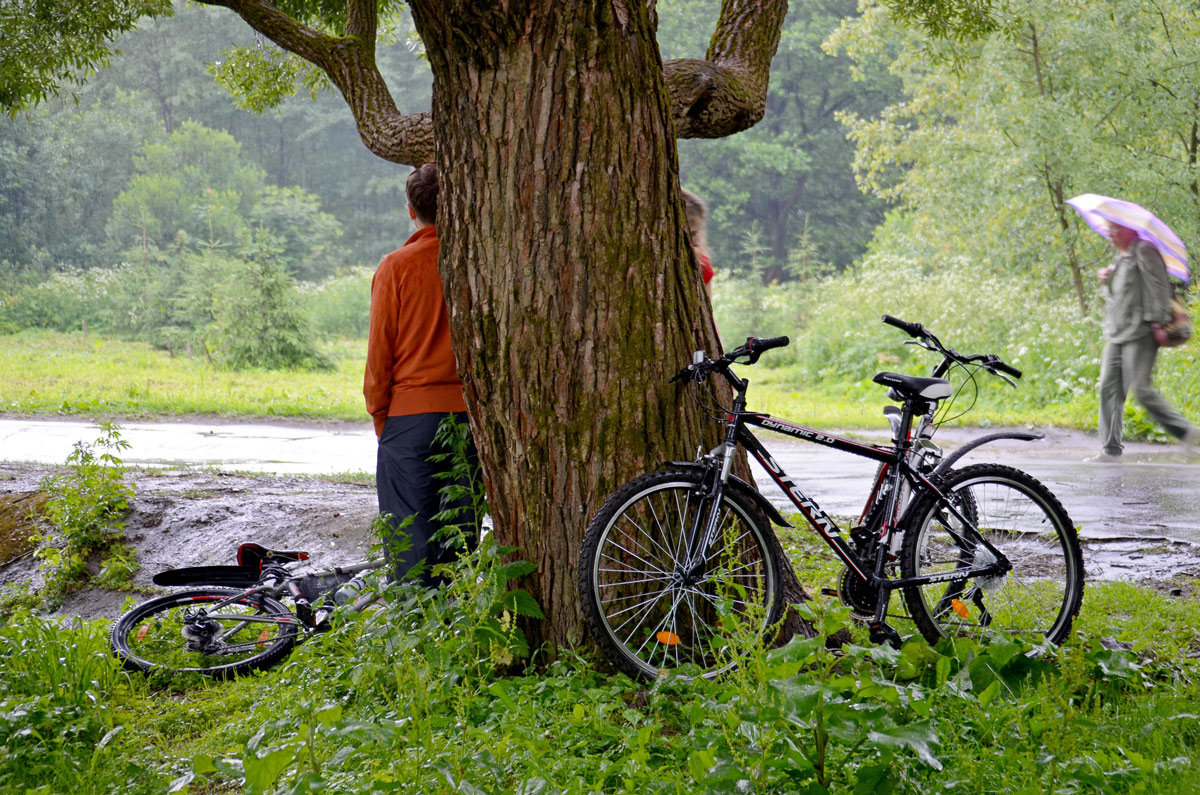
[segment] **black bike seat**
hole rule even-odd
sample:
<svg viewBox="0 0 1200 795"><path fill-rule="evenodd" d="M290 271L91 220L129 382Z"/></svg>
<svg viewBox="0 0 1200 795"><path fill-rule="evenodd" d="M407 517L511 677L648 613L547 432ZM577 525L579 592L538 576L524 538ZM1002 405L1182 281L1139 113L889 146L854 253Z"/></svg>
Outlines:
<svg viewBox="0 0 1200 795"><path fill-rule="evenodd" d="M919 398L927 400L939 400L949 397L953 391L953 387L950 381L944 379L912 376L888 372L882 372L875 375L872 380L876 383L887 386L893 389L904 399Z"/></svg>

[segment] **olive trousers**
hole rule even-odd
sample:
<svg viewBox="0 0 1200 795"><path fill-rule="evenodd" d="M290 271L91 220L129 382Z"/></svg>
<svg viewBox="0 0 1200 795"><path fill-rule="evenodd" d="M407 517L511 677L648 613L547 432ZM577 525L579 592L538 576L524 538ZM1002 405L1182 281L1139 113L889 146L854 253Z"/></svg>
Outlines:
<svg viewBox="0 0 1200 795"><path fill-rule="evenodd" d="M1182 439L1191 427L1191 423L1170 404L1152 384L1152 376L1158 348L1152 334L1148 333L1133 340L1122 343L1106 342L1101 358L1099 389L1099 435L1104 452L1118 457L1123 449L1122 441L1124 408L1128 393L1132 390L1135 398L1144 408L1151 418L1173 436Z"/></svg>

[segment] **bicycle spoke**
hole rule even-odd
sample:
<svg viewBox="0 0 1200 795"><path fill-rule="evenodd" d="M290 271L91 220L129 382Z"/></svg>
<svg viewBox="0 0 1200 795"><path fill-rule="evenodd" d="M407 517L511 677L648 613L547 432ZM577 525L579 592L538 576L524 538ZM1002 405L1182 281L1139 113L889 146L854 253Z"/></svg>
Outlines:
<svg viewBox="0 0 1200 795"><path fill-rule="evenodd" d="M666 555L666 559L673 563L677 560L677 556L673 555L670 551L659 542L654 534L648 532L636 521L631 517L626 516L625 521L637 528L643 535L647 539L655 546L656 546ZM653 555L653 551L644 549L634 536L625 528L621 528L622 535L637 545L644 555L649 556Z"/></svg>
<svg viewBox="0 0 1200 795"><path fill-rule="evenodd" d="M1045 636L1061 642L1079 605L1082 574L1074 530L1055 498L1030 476L1007 467L983 464L965 469L948 488L952 503L972 521L965 525L942 507L929 512L909 533L903 550L905 576L940 574L964 569L974 570L1007 560L1010 570L1003 574L967 575L962 580L919 586L905 590L911 612L926 638L963 633L975 635L988 631Z"/></svg>
<svg viewBox="0 0 1200 795"><path fill-rule="evenodd" d="M612 546L625 553L636 560L652 568L658 573L665 575L668 573L662 569L657 567L651 562L647 561L631 551L614 542ZM605 552L602 556L617 563L622 561Z"/></svg>
<svg viewBox="0 0 1200 795"><path fill-rule="evenodd" d="M652 631L647 633L645 638L634 653L640 655L646 645L656 634ZM668 609L667 616L671 615L677 606L679 601L682 597L681 593L675 595L673 605ZM656 624L661 628L666 618L665 617ZM633 633L631 633L629 638L633 638ZM636 633L637 628L634 629Z"/></svg>
<svg viewBox="0 0 1200 795"><path fill-rule="evenodd" d="M641 598L644 600L636 605L630 606L609 614L610 619L615 618L631 611L638 610L642 605L647 604L646 599L650 599L650 607L661 598L662 594L669 592L672 588L669 587L656 591L648 593L643 593L629 598ZM625 625L623 623L619 629Z"/></svg>

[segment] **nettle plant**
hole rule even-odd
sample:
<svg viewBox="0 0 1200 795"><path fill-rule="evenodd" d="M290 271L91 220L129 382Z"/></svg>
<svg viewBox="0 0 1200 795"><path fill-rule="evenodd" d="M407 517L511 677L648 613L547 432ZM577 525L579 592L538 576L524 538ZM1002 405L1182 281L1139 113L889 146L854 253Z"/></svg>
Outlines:
<svg viewBox="0 0 1200 795"><path fill-rule="evenodd" d="M32 537L38 548L35 554L42 560L43 600L47 605L57 604L65 594L89 579L104 587L125 587L138 567L135 552L124 543L123 521L134 493L132 485L126 482L126 468L116 453L128 448L128 443L121 438L119 425L100 422L100 436L93 442L78 442L66 461L66 470L46 477L39 486L49 496L41 512L51 528ZM93 577L88 564L98 564L98 571Z"/></svg>

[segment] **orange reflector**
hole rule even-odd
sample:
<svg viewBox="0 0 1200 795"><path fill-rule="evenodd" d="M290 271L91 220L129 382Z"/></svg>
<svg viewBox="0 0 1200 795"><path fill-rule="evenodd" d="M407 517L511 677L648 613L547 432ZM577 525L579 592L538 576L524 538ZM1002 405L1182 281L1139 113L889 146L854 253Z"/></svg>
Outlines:
<svg viewBox="0 0 1200 795"><path fill-rule="evenodd" d="M148 632L149 628L149 624L143 624L138 630L136 638L139 642L143 641Z"/></svg>
<svg viewBox="0 0 1200 795"><path fill-rule="evenodd" d="M266 642L269 636L269 629L263 629L258 639L258 645L260 646Z"/></svg>
<svg viewBox="0 0 1200 795"><path fill-rule="evenodd" d="M963 619L967 619L969 616L969 611L965 604L956 598L951 600L951 606L955 613Z"/></svg>
<svg viewBox="0 0 1200 795"><path fill-rule="evenodd" d="M678 645L680 640L678 635L674 633L665 630L663 631L659 631L655 636L659 643L671 646Z"/></svg>

